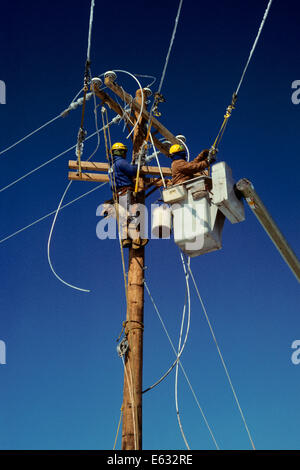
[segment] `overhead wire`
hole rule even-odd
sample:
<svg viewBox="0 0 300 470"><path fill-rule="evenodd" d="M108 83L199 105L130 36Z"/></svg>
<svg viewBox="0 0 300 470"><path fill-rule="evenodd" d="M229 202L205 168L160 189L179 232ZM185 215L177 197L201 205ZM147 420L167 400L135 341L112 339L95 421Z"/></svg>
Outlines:
<svg viewBox="0 0 300 470"><path fill-rule="evenodd" d="M184 340L180 349L177 353L177 356L175 360L165 373L151 386L150 386L141 393L145 393L151 390L161 383L170 373L176 365L177 365L186 345L189 333L190 327L191 312L190 293L189 282L187 278L186 271L184 264L184 260L181 254L181 257L184 268L186 284L186 300L188 304L188 317L185 336ZM182 324L184 323L185 313L185 311L186 307L184 307L183 314ZM186 305L186 301L185 304Z"/></svg>
<svg viewBox="0 0 300 470"><path fill-rule="evenodd" d="M47 255L48 263L52 272L58 280L68 287L72 288L75 290L82 292L90 292L90 290L79 287L69 283L62 279L62 277L57 274L54 268L51 260L50 251L52 236L54 228L56 222L60 207L73 181L71 180L68 184L63 194L54 217L50 231L48 239L47 248ZM97 145L94 151L87 160L88 162L92 158L98 149L100 142L100 131L98 127L97 108L94 89L93 88L94 102L94 115L96 131L98 135ZM90 70L89 73L91 78Z"/></svg>
<svg viewBox="0 0 300 470"><path fill-rule="evenodd" d="M0 243L2 243L15 236L30 228L35 225L56 213L58 209L56 209L41 217L29 224L20 229L1 239L0 238ZM105 182L75 198L69 202L65 204L60 206L60 211L76 202L90 194L99 189L108 183Z"/></svg>
<svg viewBox="0 0 300 470"><path fill-rule="evenodd" d="M144 143L147 149L148 140L151 134L151 130L153 119L153 112L156 105L161 96L160 94L165 77L168 64L175 37L179 19L182 6L183 0L180 0L179 5L171 38L165 62L162 73L158 90L154 95L154 100L150 109L147 126L148 127L147 132L146 138ZM138 160L138 164L136 180L135 187L135 193L137 192L139 179L140 170L142 154L141 151ZM137 121L138 124L143 108L143 101L142 103L141 110L139 118ZM143 99L143 93L141 90L142 97ZM165 183L163 178L163 182L165 186Z"/></svg>
<svg viewBox="0 0 300 470"><path fill-rule="evenodd" d="M73 150L76 148L76 144L62 152L45 162L34 169L28 172L19 178L18 178L0 189L0 193L13 186L24 179L33 174L42 168L51 163L60 157ZM104 130L102 127L101 129L97 130L89 136L86 139L86 141L95 136L96 135ZM117 116L111 120L108 125L105 126L105 128L113 123L118 123L120 119L119 116ZM99 143L99 138L98 141Z"/></svg>
<svg viewBox="0 0 300 470"><path fill-rule="evenodd" d="M155 154L156 161L159 169L160 174L163 184L164 188L166 188L167 187L165 179L161 168L158 156L155 145L154 146L153 138L150 132L150 139L153 149L153 150Z"/></svg>
<svg viewBox="0 0 300 470"><path fill-rule="evenodd" d="M146 87L150 88L150 87L154 85L154 84L157 80L157 78L151 75L139 74L134 73L133 75L136 77L147 78L151 78L152 80L148 85L147 83Z"/></svg>
<svg viewBox="0 0 300 470"><path fill-rule="evenodd" d="M5 153L16 146L29 138L40 131L41 130L54 122L58 119L63 117L65 115L65 111L61 112L61 113L45 123L41 126L36 129L17 141L13 144L0 151L0 155L4 154ZM82 91L83 89L82 87L72 100L70 104L74 103Z"/></svg>
<svg viewBox="0 0 300 470"><path fill-rule="evenodd" d="M190 265L188 265L188 269L196 291L199 300L201 305L215 345L226 375L231 389L241 417L253 450L255 450L255 446L248 426L234 387L227 367L225 362L219 345L215 334L213 328L209 319L208 314L200 293L198 287L191 269Z"/></svg>
<svg viewBox="0 0 300 470"><path fill-rule="evenodd" d="M190 450L190 447L183 429L179 411L178 398L178 379L179 359L181 352L182 354L181 347L181 343L184 323L185 319L186 303L185 301L185 306L184 304L182 319L180 332L178 346L178 352L176 364L175 375L175 402L176 412L178 423L182 437L188 450ZM189 278L189 274L186 268L184 259L182 253L180 253L184 271L186 284L187 301L188 305L189 315L189 321L190 319L191 301L190 297ZM190 257L187 262L190 263Z"/></svg>
<svg viewBox="0 0 300 470"><path fill-rule="evenodd" d="M64 192L60 201L52 223L48 239L47 248L47 255L48 263L52 272L58 280L68 287L69 287L82 292L90 292L90 290L79 287L69 283L65 281L62 277L57 274L54 268L51 260L50 251L52 236L55 225L60 208L69 189L73 181L71 180L68 184ZM98 137L97 145L94 151L87 160L91 159L97 151L100 144L100 132L98 126L97 114L97 110L95 96L94 92L93 90L94 100L94 114L96 130Z"/></svg>
<svg viewBox="0 0 300 470"><path fill-rule="evenodd" d="M95 4L95 0L91 0L90 10L89 27L88 37L87 56L87 61L91 62L90 61L90 56L91 44L92 34L93 16Z"/></svg>
<svg viewBox="0 0 300 470"><path fill-rule="evenodd" d="M141 92L141 105L139 115L133 128L127 136L126 139L128 139L134 131L136 127L139 123L141 119L144 106L144 98L143 89L140 82L135 75L125 70L112 70L116 73L124 73L130 76L136 81Z"/></svg>
<svg viewBox="0 0 300 470"><path fill-rule="evenodd" d="M4 154L5 153L27 139L35 134L52 123L58 119L62 117L60 113L59 115L58 115L47 122L38 128L28 134L13 144L0 151L0 155Z"/></svg>
<svg viewBox="0 0 300 470"><path fill-rule="evenodd" d="M271 7L272 3L273 0L269 0L268 4L266 9L261 23L256 37L252 47L250 51L248 59L244 68L239 82L234 95L238 95L241 86L245 76L247 70L254 52L260 36Z"/></svg>
<svg viewBox="0 0 300 470"><path fill-rule="evenodd" d="M186 372L180 360L179 364L182 371L190 389L199 410L201 414L205 424L214 443L217 449L219 449L216 439L206 417L195 392L190 381ZM144 281L144 285L151 301L153 305L155 311L160 321L174 353L177 359L177 352L172 340L166 327L161 315L155 302L153 298L149 288L145 280Z"/></svg>
<svg viewBox="0 0 300 470"><path fill-rule="evenodd" d="M175 20L175 24L173 30L170 43L165 62L159 85L158 92L159 93L161 92L162 86L165 78L167 67L168 65L171 52L175 38L177 28L181 11L183 0L180 0L180 1L177 13Z"/></svg>
<svg viewBox="0 0 300 470"><path fill-rule="evenodd" d="M83 91L84 91L82 108L81 121L80 126L77 137L76 153L77 157L79 174L81 175L82 171L81 166L81 158L83 150L84 141L86 136L86 133L83 126L84 122L86 102L88 89L88 83L90 72L90 57L91 39L93 19L93 13L95 4L95 0L91 0L90 9L89 29L88 34L88 40L87 55L86 59L84 76L83 83Z"/></svg>
<svg viewBox="0 0 300 470"><path fill-rule="evenodd" d="M260 36L268 15L273 0L269 0L267 7L264 13L262 21L252 47L249 54L247 61L242 73L240 80L236 89L232 96L231 104L227 107L226 112L224 116L224 119L218 133L216 138L210 149L210 154L214 155L218 152L218 147L221 141L228 123L229 118L231 117L232 112L235 108L236 103L238 95L240 89L246 73L255 50Z"/></svg>
<svg viewBox="0 0 300 470"><path fill-rule="evenodd" d="M72 288L79 291L86 292L90 292L90 290L78 287L74 285L67 282L58 275L55 270L52 263L50 255L50 248L52 236L54 228L60 208L65 197L72 183L72 181L70 181L67 186L62 196L55 214L51 227L48 239L47 248L47 257L50 268L55 277L61 282L68 287Z"/></svg>

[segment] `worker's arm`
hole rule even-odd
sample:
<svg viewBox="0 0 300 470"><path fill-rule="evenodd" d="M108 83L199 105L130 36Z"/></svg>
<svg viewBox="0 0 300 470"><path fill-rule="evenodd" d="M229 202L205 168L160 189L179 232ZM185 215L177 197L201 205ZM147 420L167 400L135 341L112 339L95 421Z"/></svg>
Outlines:
<svg viewBox="0 0 300 470"><path fill-rule="evenodd" d="M193 162L197 162L198 164L198 162L206 160L209 154L209 150L207 149L204 150L196 156L194 160L193 161Z"/></svg>
<svg viewBox="0 0 300 470"><path fill-rule="evenodd" d="M186 175L193 175L197 172L200 172L207 168L209 165L207 161L208 160L204 160L199 162L191 161L193 162L186 162L182 160L176 162L176 171L180 171L182 173Z"/></svg>
<svg viewBox="0 0 300 470"><path fill-rule="evenodd" d="M122 160L119 164L119 169L125 174L130 177L132 177L136 176L137 170L137 165L133 165L129 163L125 160Z"/></svg>

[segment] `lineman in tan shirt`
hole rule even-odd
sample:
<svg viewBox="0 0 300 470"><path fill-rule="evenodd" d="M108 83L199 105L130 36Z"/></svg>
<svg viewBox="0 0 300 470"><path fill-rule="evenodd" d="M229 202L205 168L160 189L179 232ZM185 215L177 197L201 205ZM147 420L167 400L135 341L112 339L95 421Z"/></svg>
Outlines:
<svg viewBox="0 0 300 470"><path fill-rule="evenodd" d="M170 147L169 154L172 160L172 166L171 164L172 174L172 185L180 184L196 176L196 174L201 173L205 174L204 171L216 159L212 156L209 156L209 150L203 150L192 162L187 162L187 153L185 148L183 145L175 144Z"/></svg>

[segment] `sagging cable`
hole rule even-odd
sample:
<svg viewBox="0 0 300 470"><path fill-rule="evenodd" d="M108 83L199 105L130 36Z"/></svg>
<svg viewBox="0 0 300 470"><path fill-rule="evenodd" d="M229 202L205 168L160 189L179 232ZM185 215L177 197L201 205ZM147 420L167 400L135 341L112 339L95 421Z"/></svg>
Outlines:
<svg viewBox="0 0 300 470"><path fill-rule="evenodd" d="M52 272L57 279L64 284L69 287L79 291L86 292L90 292L90 290L84 289L73 285L67 282L60 277L55 271L51 261L50 254L50 248L52 236L57 217L64 199L72 183L72 181L70 181L66 188L60 201L53 220L48 239L47 248L47 254L48 262Z"/></svg>

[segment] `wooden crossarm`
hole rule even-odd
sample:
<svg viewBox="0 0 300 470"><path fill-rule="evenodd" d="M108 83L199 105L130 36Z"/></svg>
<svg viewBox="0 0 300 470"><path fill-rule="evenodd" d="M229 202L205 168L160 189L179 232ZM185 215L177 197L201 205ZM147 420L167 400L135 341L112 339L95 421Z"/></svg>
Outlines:
<svg viewBox="0 0 300 470"><path fill-rule="evenodd" d="M123 117L124 113L124 111L122 107L117 103L106 93L102 90L99 89L95 83L93 86L96 95L103 103L107 103L110 109L111 109L117 114ZM130 129L129 123L134 126L134 120L133 116L130 116L132 123L128 122L126 124L128 130L130 133L131 127Z"/></svg>
<svg viewBox="0 0 300 470"><path fill-rule="evenodd" d="M124 111L119 104L114 101L109 95L102 90L99 89L95 83L94 86L94 90L96 95L103 103L107 103L108 105L113 111L123 117ZM169 146L164 144L152 133L152 136L155 147L162 153L163 153L167 156L169 156ZM135 118L131 115L130 114L130 118L132 122L127 123L127 127L130 133L130 128L129 124L133 125ZM128 101L130 102L131 97ZM131 96L130 95L127 94L127 96Z"/></svg>
<svg viewBox="0 0 300 470"><path fill-rule="evenodd" d="M95 182L109 182L109 177L107 174L91 173L86 173L82 172L81 175L77 172L69 172L68 175L68 179L71 180Z"/></svg>
<svg viewBox="0 0 300 470"><path fill-rule="evenodd" d="M127 104L132 104L132 106L136 111L140 112L140 107L138 103L134 100L133 100L132 96L125 92L122 87L121 87L113 81L111 77L105 77L105 85L111 89L116 95L125 100ZM152 126L156 128L160 133L164 137L173 144L180 144L181 142L177 140L175 136L152 115ZM142 116L148 121L150 116L148 111L144 110L142 112Z"/></svg>
<svg viewBox="0 0 300 470"><path fill-rule="evenodd" d="M92 171L103 172L108 172L109 167L108 163L103 162L99 162L81 161L81 168L83 171L94 172ZM158 167L154 166L143 166L141 169L141 174L147 175L160 176L160 171ZM78 170L79 166L77 160L69 160L69 169L74 170ZM161 169L163 176L168 177L172 176L171 168L165 167L161 167Z"/></svg>

